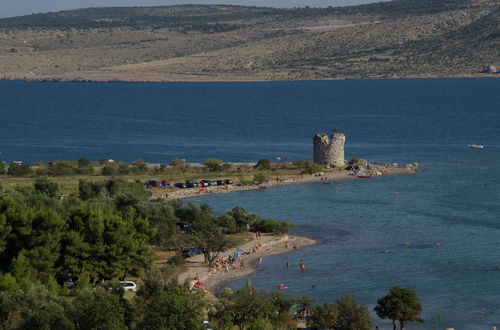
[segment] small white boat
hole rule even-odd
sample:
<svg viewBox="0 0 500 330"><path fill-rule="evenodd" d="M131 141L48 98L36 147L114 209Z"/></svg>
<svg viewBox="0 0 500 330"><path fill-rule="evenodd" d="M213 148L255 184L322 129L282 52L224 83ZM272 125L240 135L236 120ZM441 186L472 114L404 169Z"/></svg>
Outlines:
<svg viewBox="0 0 500 330"><path fill-rule="evenodd" d="M479 144L472 144L468 145L469 148L473 148L482 149L484 148L484 146Z"/></svg>

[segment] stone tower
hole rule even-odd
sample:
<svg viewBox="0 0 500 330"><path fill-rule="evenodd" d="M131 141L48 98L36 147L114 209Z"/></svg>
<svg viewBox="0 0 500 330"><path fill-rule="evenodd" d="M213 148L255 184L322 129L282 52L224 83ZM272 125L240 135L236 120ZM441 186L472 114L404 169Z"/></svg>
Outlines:
<svg viewBox="0 0 500 330"><path fill-rule="evenodd" d="M339 168L345 166L344 152L345 136L343 133L334 132L331 136L331 142L327 134L316 134L313 139L313 159L314 163L322 165L328 167L335 167Z"/></svg>

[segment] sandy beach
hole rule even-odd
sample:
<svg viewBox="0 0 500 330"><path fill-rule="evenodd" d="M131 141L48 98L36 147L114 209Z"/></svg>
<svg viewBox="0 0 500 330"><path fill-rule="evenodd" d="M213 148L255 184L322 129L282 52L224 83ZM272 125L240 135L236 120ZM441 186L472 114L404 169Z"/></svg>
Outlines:
<svg viewBox="0 0 500 330"><path fill-rule="evenodd" d="M207 265L204 261L203 255L199 255L186 259L187 270L181 273L178 278L179 283L183 283L188 282L192 288L197 281L201 282L205 285L200 288L212 293L225 282L247 276L255 271L254 264L258 262L260 257L263 263L266 258L270 256L289 252L318 243L316 240L298 236L290 236L286 235L280 236L276 236L268 234L262 234L261 238L255 238L239 246L246 253L239 256L240 260L228 267L227 271L222 268L217 272L210 272ZM226 259L236 248L221 253L221 258ZM244 267L241 267L241 259L244 263Z"/></svg>
<svg viewBox="0 0 500 330"><path fill-rule="evenodd" d="M274 188L289 185L305 184L323 182L333 182L342 180L359 179L348 171L341 171L332 173L324 173L313 175L302 175L291 178L283 179L272 178L266 183L258 185L234 185L217 186L200 188L170 189L168 190L155 188L150 190L153 192L152 198L180 199L205 195L225 193L241 191ZM414 173L418 171L417 167L411 164L404 167L393 168L395 167L386 168L379 166L373 171L380 174L374 176L381 176Z"/></svg>

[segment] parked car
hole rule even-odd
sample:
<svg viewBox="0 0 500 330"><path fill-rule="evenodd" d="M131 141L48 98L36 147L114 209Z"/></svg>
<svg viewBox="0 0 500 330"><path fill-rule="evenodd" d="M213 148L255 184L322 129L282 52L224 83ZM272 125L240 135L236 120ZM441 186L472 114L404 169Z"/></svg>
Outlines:
<svg viewBox="0 0 500 330"><path fill-rule="evenodd" d="M225 182L227 185L232 184L233 184L233 181L230 179L226 179Z"/></svg>
<svg viewBox="0 0 500 330"><path fill-rule="evenodd" d="M188 188L187 187L186 183L175 183L174 187L175 186L177 188L182 188L180 189L184 188Z"/></svg>
<svg viewBox="0 0 500 330"><path fill-rule="evenodd" d="M122 286L124 291L137 291L137 287L135 283L136 282L130 281L119 281L120 285Z"/></svg>
<svg viewBox="0 0 500 330"><path fill-rule="evenodd" d="M74 288L75 284L73 280L70 277L70 279L64 282L64 286L70 289Z"/></svg>
<svg viewBox="0 0 500 330"><path fill-rule="evenodd" d="M163 189L166 188L173 188L173 183L171 181L167 180L163 180L163 182L162 180L159 187Z"/></svg>
<svg viewBox="0 0 500 330"><path fill-rule="evenodd" d="M201 180L200 182L202 187L206 187L210 186L210 182L212 181L208 180Z"/></svg>
<svg viewBox="0 0 500 330"><path fill-rule="evenodd" d="M179 230L184 231L190 233L192 232L192 228L188 223L184 222L179 222L175 224L179 227Z"/></svg>
<svg viewBox="0 0 500 330"><path fill-rule="evenodd" d="M213 330L215 329L211 326L213 325L210 325L209 321L205 321L207 320L203 321L204 327L205 325L205 329L209 330Z"/></svg>
<svg viewBox="0 0 500 330"><path fill-rule="evenodd" d="M186 184L187 188L194 188L198 187L198 183L196 181L192 180L186 180Z"/></svg>
<svg viewBox="0 0 500 330"><path fill-rule="evenodd" d="M218 180L216 181L218 186L225 185L226 184L225 180Z"/></svg>
<svg viewBox="0 0 500 330"><path fill-rule="evenodd" d="M203 250L199 248L187 248L182 250L181 255L186 258L195 256L203 253Z"/></svg>
<svg viewBox="0 0 500 330"><path fill-rule="evenodd" d="M217 181L215 180L211 180L210 182L210 186L217 186Z"/></svg>
<svg viewBox="0 0 500 330"><path fill-rule="evenodd" d="M146 186L150 188L151 187L158 187L160 184L157 179L153 178L150 178L145 184Z"/></svg>

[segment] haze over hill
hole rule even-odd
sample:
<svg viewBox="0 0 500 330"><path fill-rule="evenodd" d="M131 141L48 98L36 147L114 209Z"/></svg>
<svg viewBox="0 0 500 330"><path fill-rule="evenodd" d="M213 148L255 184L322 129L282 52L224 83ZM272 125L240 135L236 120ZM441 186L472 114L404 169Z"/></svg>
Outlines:
<svg viewBox="0 0 500 330"><path fill-rule="evenodd" d="M202 80L242 80L313 79L391 77L454 77L487 75L483 72L488 64L500 66L500 2L496 0L392 0L394 1L347 7L285 9L216 5L192 5L157 7L92 8L0 19L0 76L7 79L52 80L143 81Z"/></svg>

